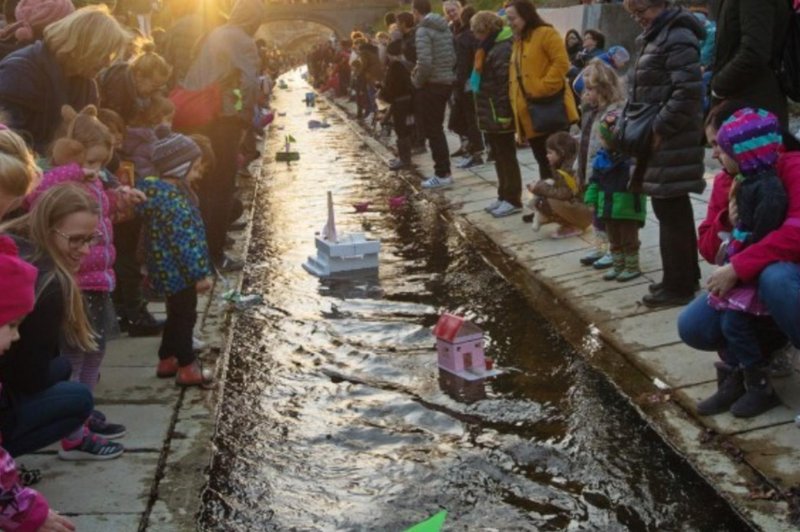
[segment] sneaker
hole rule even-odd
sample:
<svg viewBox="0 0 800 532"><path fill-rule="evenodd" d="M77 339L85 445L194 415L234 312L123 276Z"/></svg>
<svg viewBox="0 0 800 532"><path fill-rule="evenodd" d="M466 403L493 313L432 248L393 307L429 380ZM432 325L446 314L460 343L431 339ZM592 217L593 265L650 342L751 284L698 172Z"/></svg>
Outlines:
<svg viewBox="0 0 800 532"><path fill-rule="evenodd" d="M482 158L479 154L475 154L470 156L466 158L461 162L457 164L457 167L461 169L467 169L476 166L485 164Z"/></svg>
<svg viewBox="0 0 800 532"><path fill-rule="evenodd" d="M583 234L583 230L575 227L565 226L560 226L555 232L550 235L550 238L555 240L562 239L570 238L575 236L579 236Z"/></svg>
<svg viewBox="0 0 800 532"><path fill-rule="evenodd" d="M165 325L165 320L155 318L150 312L143 308L135 319L128 321L127 328L128 335L131 337L147 337L160 335Z"/></svg>
<svg viewBox="0 0 800 532"><path fill-rule="evenodd" d="M207 343L198 338L193 336L192 339L192 348L194 352L198 352L203 350L207 347Z"/></svg>
<svg viewBox="0 0 800 532"><path fill-rule="evenodd" d="M85 427L81 438L74 441L66 440L62 440L61 447L58 452L59 459L69 461L100 460L108 460L116 458L120 456L124 453L124 448L120 443L111 442L92 433Z"/></svg>
<svg viewBox="0 0 800 532"><path fill-rule="evenodd" d="M218 270L222 273L228 273L235 272L243 270L244 266L244 262L240 260L231 258L225 254L221 260L216 262L215 264Z"/></svg>
<svg viewBox="0 0 800 532"><path fill-rule="evenodd" d="M515 206L503 200L500 205L495 209L490 212L493 217L498 218L507 216L512 215L521 211L523 209L519 206Z"/></svg>
<svg viewBox="0 0 800 532"><path fill-rule="evenodd" d="M454 183L452 176L442 177L434 176L422 182L421 186L425 189L430 189L448 187L453 185Z"/></svg>
<svg viewBox="0 0 800 532"><path fill-rule="evenodd" d="M601 270L606 269L613 266L613 259L610 253L605 253L604 255L595 261L592 265L593 269Z"/></svg>
<svg viewBox="0 0 800 532"><path fill-rule="evenodd" d="M399 159L392 159L388 164L388 168L393 171L395 171L408 168L410 165L406 163Z"/></svg>
<svg viewBox="0 0 800 532"><path fill-rule="evenodd" d="M490 213L491 212L498 208L503 202L502 200L498 199L497 199L484 208L485 211Z"/></svg>
<svg viewBox="0 0 800 532"><path fill-rule="evenodd" d="M594 249L579 259L581 264L587 266L592 265L600 259L606 255L603 251Z"/></svg>
<svg viewBox="0 0 800 532"><path fill-rule="evenodd" d="M125 426L120 424L111 423L107 421L105 415L95 409L90 415L86 425L91 432L103 438L110 440L117 439L125 436L127 432Z"/></svg>

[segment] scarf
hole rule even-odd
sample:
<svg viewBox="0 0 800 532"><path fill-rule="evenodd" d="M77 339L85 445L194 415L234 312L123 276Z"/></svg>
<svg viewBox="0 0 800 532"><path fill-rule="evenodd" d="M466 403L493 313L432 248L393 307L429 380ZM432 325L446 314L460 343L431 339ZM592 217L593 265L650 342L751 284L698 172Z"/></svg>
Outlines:
<svg viewBox="0 0 800 532"><path fill-rule="evenodd" d="M494 45L498 36L502 30L498 30L482 41L481 42L479 47L475 54L473 68L469 82L470 90L474 93L479 93L482 77L482 73L487 55Z"/></svg>

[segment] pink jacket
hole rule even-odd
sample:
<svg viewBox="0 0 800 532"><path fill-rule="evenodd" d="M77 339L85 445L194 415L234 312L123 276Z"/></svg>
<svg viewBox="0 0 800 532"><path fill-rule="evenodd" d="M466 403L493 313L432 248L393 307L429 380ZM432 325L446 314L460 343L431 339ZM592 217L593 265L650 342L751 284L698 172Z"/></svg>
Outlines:
<svg viewBox="0 0 800 532"><path fill-rule="evenodd" d="M731 258L731 263L739 279L745 282L751 282L756 280L764 268L775 262L785 262L800 263L800 152L787 152L782 155L778 163L778 174L789 198L787 216L782 226L757 242L749 246Z"/></svg>
<svg viewBox="0 0 800 532"><path fill-rule="evenodd" d="M97 230L102 234L103 238L101 242L91 248L90 252L81 264L77 277L80 290L87 291L112 292L115 286L115 276L113 268L115 260L115 249L113 243L113 227L110 215L116 210L116 198L113 191L105 191L103 183L98 179L85 181L83 169L77 164L73 164L56 167L46 172L40 184L25 198L26 208L30 208L45 191L52 187L65 182L72 182L80 184L99 205L101 214Z"/></svg>
<svg viewBox="0 0 800 532"><path fill-rule="evenodd" d="M698 246L701 256L710 263L714 264L717 252L722 244L718 234L720 232L730 232L732 227L728 218L728 206L730 190L733 183L733 177L723 170L715 176L705 219L698 225Z"/></svg>

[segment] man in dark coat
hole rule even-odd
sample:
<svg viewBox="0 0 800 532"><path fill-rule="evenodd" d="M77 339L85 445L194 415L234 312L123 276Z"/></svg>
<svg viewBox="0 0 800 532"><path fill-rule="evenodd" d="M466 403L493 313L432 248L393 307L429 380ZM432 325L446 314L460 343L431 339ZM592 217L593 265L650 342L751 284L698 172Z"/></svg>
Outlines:
<svg viewBox="0 0 800 532"><path fill-rule="evenodd" d="M773 64L783 45L790 21L790 10L787 0L720 0L717 15L717 37L714 75L711 81L711 87L714 103L727 99L742 101L749 106L766 109L776 115L785 128L788 124L788 111L787 102L774 73Z"/></svg>
<svg viewBox="0 0 800 532"><path fill-rule="evenodd" d="M683 305L692 300L700 275L697 256L697 239L689 193L701 193L704 189L704 150L700 142L703 134L702 89L699 40L704 36L704 30L693 14L683 9L669 7L666 0L626 0L625 7L645 30L637 40L641 54L629 81L630 100L659 106L660 110L653 124L653 140L652 153L647 160L639 159L633 184L652 197L653 211L659 222L659 240L663 271L663 282L651 285L651 292L642 301L648 307Z"/></svg>

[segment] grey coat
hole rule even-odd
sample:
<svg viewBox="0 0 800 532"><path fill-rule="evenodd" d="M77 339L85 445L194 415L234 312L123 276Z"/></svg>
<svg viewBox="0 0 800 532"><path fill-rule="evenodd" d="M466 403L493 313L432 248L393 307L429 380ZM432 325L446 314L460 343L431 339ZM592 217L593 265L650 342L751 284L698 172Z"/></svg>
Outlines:
<svg viewBox="0 0 800 532"><path fill-rule="evenodd" d="M700 193L705 188L704 173L704 149L701 144L703 132L702 99L702 89L699 42L704 35L704 30L693 14L681 8L669 8L636 40L641 53L629 81L630 97L632 101L660 104L661 108L653 127L655 135L660 138L660 143L650 157L644 177L643 192L657 198L677 197L691 192Z"/></svg>
<svg viewBox="0 0 800 532"><path fill-rule="evenodd" d="M454 70L456 61L453 37L448 25L444 18L436 14L430 13L421 20L416 29L415 41L417 58L416 66L412 74L412 81L415 87L421 88L430 83L451 85L455 80Z"/></svg>

